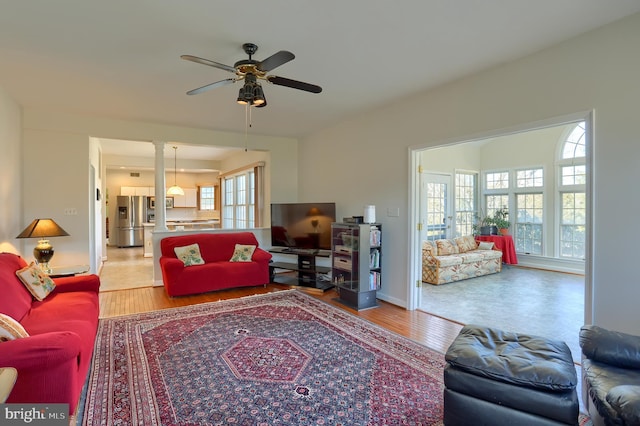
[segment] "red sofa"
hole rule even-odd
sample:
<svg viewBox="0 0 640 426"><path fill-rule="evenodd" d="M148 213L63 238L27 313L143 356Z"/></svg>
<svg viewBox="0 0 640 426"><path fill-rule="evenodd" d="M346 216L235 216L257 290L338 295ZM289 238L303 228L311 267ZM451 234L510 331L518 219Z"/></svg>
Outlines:
<svg viewBox="0 0 640 426"><path fill-rule="evenodd" d="M28 265L24 259L12 253L0 253L0 312L9 316L21 324L29 336L0 343L0 366L17 368L17 381L6 403L69 403L69 415L75 411L91 362L98 323L99 307L98 294L100 282L96 275L89 275L53 279L57 287L42 301L36 301L16 275L16 271Z"/></svg>
<svg viewBox="0 0 640 426"><path fill-rule="evenodd" d="M259 248L257 239L252 232L242 232L224 233L206 233L168 237L161 240L161 256L159 260L162 272L163 282L168 296L178 296L201 293L236 287L264 285L270 282L269 277L269 263L272 258L271 254ZM201 256L205 263L201 265L186 266L176 255L174 248L194 244L198 244ZM250 262L230 262L236 244L256 246Z"/></svg>

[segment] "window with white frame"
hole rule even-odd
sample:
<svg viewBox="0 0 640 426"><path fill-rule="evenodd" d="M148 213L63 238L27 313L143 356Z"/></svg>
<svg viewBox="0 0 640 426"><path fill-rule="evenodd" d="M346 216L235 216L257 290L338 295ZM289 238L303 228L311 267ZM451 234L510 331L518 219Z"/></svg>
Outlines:
<svg viewBox="0 0 640 426"><path fill-rule="evenodd" d="M208 210L208 211L216 209L216 189L214 185L199 185L199 210Z"/></svg>
<svg viewBox="0 0 640 426"><path fill-rule="evenodd" d="M509 188L509 171L501 171L499 172L491 172L485 173L485 190L504 190Z"/></svg>
<svg viewBox="0 0 640 426"><path fill-rule="evenodd" d="M222 223L224 228L229 229L233 228L238 229L252 228L255 227L255 210L256 206L255 202L256 198L255 189L255 171L253 169L240 173L223 177L223 202L222 213L223 219Z"/></svg>
<svg viewBox="0 0 640 426"><path fill-rule="evenodd" d="M559 230L559 256L563 258L584 259L585 255L586 231L586 167L585 122L578 122L569 134L563 144L559 161L559 189L560 207Z"/></svg>
<svg viewBox="0 0 640 426"><path fill-rule="evenodd" d="M544 206L544 197L542 192L537 193L522 193L516 194L516 208L515 239L516 251L529 254L542 255L543 228Z"/></svg>
<svg viewBox="0 0 640 426"><path fill-rule="evenodd" d="M473 227L477 213L476 199L477 189L477 173L467 172L457 172L455 176L455 235L458 236L472 235L473 231Z"/></svg>

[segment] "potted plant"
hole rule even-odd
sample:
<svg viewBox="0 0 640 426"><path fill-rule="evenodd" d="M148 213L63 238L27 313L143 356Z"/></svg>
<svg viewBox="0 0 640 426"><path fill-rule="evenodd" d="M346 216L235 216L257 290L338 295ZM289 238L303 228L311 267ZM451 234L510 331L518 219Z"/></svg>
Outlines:
<svg viewBox="0 0 640 426"><path fill-rule="evenodd" d="M477 223L473 226L474 234L485 235L497 235L498 229L494 222L494 217L488 216L476 216Z"/></svg>
<svg viewBox="0 0 640 426"><path fill-rule="evenodd" d="M509 213L507 209L503 207L495 211L492 220L493 223L498 229L502 235L507 235L509 228L511 224L507 218Z"/></svg>

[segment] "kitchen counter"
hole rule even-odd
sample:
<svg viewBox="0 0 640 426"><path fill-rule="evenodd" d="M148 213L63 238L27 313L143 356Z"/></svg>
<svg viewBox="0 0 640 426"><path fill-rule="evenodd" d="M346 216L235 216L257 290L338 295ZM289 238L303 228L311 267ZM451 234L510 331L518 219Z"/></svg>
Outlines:
<svg viewBox="0 0 640 426"><path fill-rule="evenodd" d="M195 231L209 229L220 228L220 219L179 219L177 220L170 220L166 221L166 226L169 231L178 231L191 230ZM144 249L143 257L153 257L153 245L152 236L155 225L155 222L143 222L144 232L144 241L143 245Z"/></svg>

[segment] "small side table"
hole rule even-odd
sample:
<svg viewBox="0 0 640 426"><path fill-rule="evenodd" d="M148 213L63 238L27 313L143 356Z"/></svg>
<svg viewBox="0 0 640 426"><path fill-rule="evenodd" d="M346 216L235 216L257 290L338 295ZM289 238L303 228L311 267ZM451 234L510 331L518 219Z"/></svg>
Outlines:
<svg viewBox="0 0 640 426"><path fill-rule="evenodd" d="M68 277L89 272L90 268L89 265L72 265L70 266L65 266L55 267L51 268L51 272L49 274L50 278Z"/></svg>
<svg viewBox="0 0 640 426"><path fill-rule="evenodd" d="M2 367L0 370L0 403L4 403L6 401L12 390L17 378L17 370L12 367Z"/></svg>

